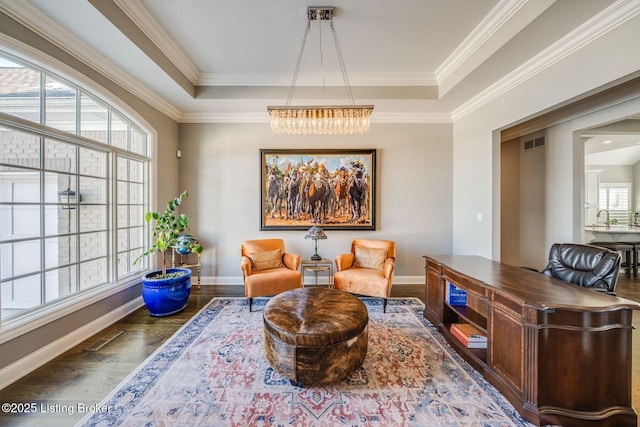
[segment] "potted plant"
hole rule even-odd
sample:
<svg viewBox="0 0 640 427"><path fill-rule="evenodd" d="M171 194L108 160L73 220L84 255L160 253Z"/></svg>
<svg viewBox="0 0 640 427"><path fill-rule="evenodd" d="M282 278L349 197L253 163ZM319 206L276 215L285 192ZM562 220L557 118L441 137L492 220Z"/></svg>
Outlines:
<svg viewBox="0 0 640 427"><path fill-rule="evenodd" d="M178 312L184 309L191 290L191 270L187 268L167 268L166 251L173 247L180 246L181 250L198 254L202 252L202 247L194 238L183 239L181 233L189 230L189 218L184 214L177 214L176 210L181 204L183 199L189 196L186 191L169 201L164 212L147 212L144 219L148 223L155 222L153 229L154 241L150 248L134 261L134 264L139 262L143 257L159 253L162 261L162 268L158 271L153 271L143 276L142 281L143 287L142 294L144 302L152 316L167 316Z"/></svg>

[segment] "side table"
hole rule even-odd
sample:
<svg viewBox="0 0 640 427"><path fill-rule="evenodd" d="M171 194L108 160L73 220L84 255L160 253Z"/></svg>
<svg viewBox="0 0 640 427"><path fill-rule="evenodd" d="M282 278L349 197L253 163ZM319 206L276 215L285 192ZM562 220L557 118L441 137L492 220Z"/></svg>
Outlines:
<svg viewBox="0 0 640 427"><path fill-rule="evenodd" d="M184 254L179 253L176 248L172 248L171 263L172 267L189 268L196 268L196 277L197 283L194 284L200 285L201 263L200 258L200 254L195 254L191 252ZM196 258L196 263L189 262L189 258L194 256L198 258ZM193 275L192 278L193 281Z"/></svg>
<svg viewBox="0 0 640 427"><path fill-rule="evenodd" d="M331 260L325 259L317 260L305 259L301 261L302 278L302 282L303 288L305 285L305 272L312 272L314 275L314 281L313 285L318 287L318 273L323 272L328 272L328 287L333 289L333 265Z"/></svg>

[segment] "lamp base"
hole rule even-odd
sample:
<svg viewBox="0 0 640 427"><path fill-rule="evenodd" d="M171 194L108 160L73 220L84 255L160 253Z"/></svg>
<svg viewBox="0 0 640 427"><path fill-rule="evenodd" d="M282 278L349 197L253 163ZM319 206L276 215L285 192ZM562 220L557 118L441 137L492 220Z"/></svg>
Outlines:
<svg viewBox="0 0 640 427"><path fill-rule="evenodd" d="M319 261L323 258L321 256L316 253L317 254L312 255L310 259L314 261Z"/></svg>

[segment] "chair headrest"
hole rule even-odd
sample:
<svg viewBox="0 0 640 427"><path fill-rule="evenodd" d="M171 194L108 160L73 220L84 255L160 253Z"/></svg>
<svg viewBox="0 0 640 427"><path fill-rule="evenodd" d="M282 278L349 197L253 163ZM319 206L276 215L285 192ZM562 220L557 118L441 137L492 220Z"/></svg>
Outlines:
<svg viewBox="0 0 640 427"><path fill-rule="evenodd" d="M553 244L550 250L549 262L543 273L550 276L585 287L593 287L600 288L609 292L614 292L621 261L621 257L618 252L603 248L590 245L570 244Z"/></svg>

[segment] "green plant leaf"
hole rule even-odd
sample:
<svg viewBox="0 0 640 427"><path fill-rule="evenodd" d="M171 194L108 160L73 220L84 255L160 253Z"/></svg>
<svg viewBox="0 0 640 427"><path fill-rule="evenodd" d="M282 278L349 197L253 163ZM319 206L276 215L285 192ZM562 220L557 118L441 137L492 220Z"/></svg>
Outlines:
<svg viewBox="0 0 640 427"><path fill-rule="evenodd" d="M175 209L182 204L182 199L188 196L187 191L183 191L178 198L170 199L164 212L149 212L145 214L145 220L149 223L153 220L155 223L152 230L154 241L150 248L133 262L138 263L142 257L155 254L157 252L162 253L163 269L164 272L166 268L166 264L165 251L173 246L177 246L177 239L183 231L189 231L189 218L184 214L175 215ZM193 245L193 253L201 253L203 248L199 245Z"/></svg>

